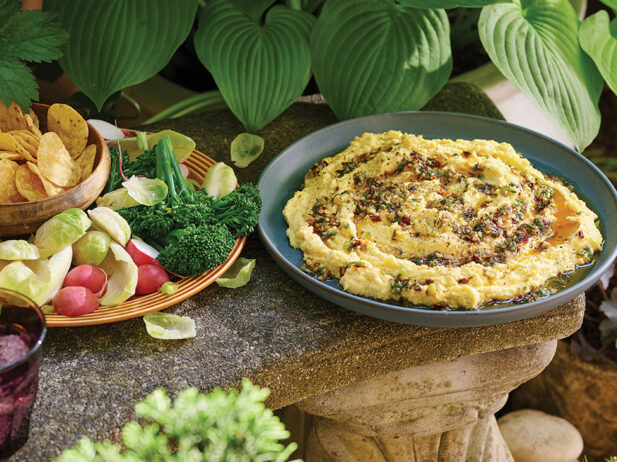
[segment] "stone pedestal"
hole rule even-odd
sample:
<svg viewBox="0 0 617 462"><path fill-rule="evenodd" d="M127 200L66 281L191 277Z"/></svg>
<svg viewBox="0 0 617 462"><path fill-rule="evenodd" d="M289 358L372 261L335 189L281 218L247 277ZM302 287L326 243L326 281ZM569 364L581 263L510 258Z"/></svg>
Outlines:
<svg viewBox="0 0 617 462"><path fill-rule="evenodd" d="M540 373L550 362L555 352L556 340L542 343L477 354L389 373L298 402L296 406L301 410L314 416L307 432L304 459L308 462L328 461L355 462L409 461L414 462L476 462L484 461L505 462L513 459L498 429L494 413L504 405L511 390Z"/></svg>

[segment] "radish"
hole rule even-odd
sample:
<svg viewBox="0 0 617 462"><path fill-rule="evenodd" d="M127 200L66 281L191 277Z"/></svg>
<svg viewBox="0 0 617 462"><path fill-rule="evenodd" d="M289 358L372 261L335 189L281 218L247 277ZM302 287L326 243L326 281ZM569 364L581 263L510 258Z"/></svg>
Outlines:
<svg viewBox="0 0 617 462"><path fill-rule="evenodd" d="M180 163L178 164L183 177L186 178L188 178L190 171L189 167L184 163Z"/></svg>
<svg viewBox="0 0 617 462"><path fill-rule="evenodd" d="M136 238L131 238L125 248L125 249L137 266L148 264L156 265L162 267L161 263L155 258L160 254L158 250L141 240Z"/></svg>
<svg viewBox="0 0 617 462"><path fill-rule="evenodd" d="M98 298L96 296L92 291L84 287L78 286L69 286L62 289L56 294L52 302L55 312L67 316L79 316L93 312L98 308L99 304Z"/></svg>
<svg viewBox="0 0 617 462"><path fill-rule="evenodd" d="M161 266L150 264L145 264L138 267L138 280L135 294L142 295L149 294L157 291L164 283L170 281L169 277L165 271Z"/></svg>
<svg viewBox="0 0 617 462"><path fill-rule="evenodd" d="M107 275L103 270L95 266L89 265L79 265L69 271L64 280L64 287L77 286L88 288L96 297L102 296L105 291L107 284Z"/></svg>

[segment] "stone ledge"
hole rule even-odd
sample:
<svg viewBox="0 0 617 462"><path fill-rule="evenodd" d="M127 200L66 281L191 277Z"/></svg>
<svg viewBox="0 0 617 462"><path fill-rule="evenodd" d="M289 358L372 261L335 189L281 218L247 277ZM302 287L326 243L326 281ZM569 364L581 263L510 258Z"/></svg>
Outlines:
<svg viewBox="0 0 617 462"><path fill-rule="evenodd" d="M85 435L98 440L118 439L120 426L134 418L133 405L158 387L165 387L173 397L183 388L195 385L205 392L217 386L227 388L238 385L244 376L272 389L267 405L276 408L368 378L409 367L490 351L562 338L575 331L582 321L584 305L582 296L568 304L532 318L499 326L459 329L431 328L396 324L361 316L331 304L311 294L288 278L269 256L256 236L251 236L243 253L246 258L257 258L257 267L248 286L233 290L213 286L165 311L192 317L197 324L197 338L184 341L159 341L148 336L141 318L92 328L50 328L44 350L39 391L33 414L29 442L14 460L50 460ZM246 169L236 169L240 182L255 182L266 163L285 147L301 136L336 121L328 107L314 104L296 104L260 132L267 142L263 155ZM229 162L229 145L234 136L244 130L229 111L217 111L192 117L171 120L148 128L154 130L170 128L195 138L199 150L220 161Z"/></svg>

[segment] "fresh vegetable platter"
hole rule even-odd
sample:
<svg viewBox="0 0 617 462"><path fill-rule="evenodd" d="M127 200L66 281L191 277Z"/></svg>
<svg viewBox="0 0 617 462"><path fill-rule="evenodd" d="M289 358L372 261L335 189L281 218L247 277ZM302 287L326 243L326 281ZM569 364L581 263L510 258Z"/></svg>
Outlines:
<svg viewBox="0 0 617 462"><path fill-rule="evenodd" d="M124 131L117 146L110 142L112 165L106 188L89 210L68 209L44 223L30 239L0 241L0 285L24 293L44 307L48 326L78 326L108 323L137 317L174 305L202 290L222 276L238 258L250 233L256 225L261 207L261 200L255 186L248 184L239 187L232 169L196 150L192 140L174 132L164 131L157 134Z"/></svg>

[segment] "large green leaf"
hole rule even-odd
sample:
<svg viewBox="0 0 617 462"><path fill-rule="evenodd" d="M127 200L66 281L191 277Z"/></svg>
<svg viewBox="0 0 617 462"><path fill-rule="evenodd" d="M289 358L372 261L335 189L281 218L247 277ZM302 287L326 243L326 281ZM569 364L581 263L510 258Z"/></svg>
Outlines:
<svg viewBox="0 0 617 462"><path fill-rule="evenodd" d="M264 25L248 18L228 0L212 0L207 3L200 16L198 29L195 35L195 49L200 60L213 76L217 85L229 107L249 132L255 132L279 115L284 110L302 93L310 77L310 54L308 40L314 17L302 11L294 10L282 5L275 6L266 13Z"/></svg>
<svg viewBox="0 0 617 462"><path fill-rule="evenodd" d="M478 8L497 3L511 2L513 0L398 0L403 5L416 8L439 9L441 8L446 9L460 7Z"/></svg>
<svg viewBox="0 0 617 462"><path fill-rule="evenodd" d="M273 4L275 0L231 0L232 4L238 9L255 21L259 21L265 10Z"/></svg>
<svg viewBox="0 0 617 462"><path fill-rule="evenodd" d="M617 0L599 0L603 3L611 8L615 11L617 11Z"/></svg>
<svg viewBox="0 0 617 462"><path fill-rule="evenodd" d="M311 52L315 77L320 90L339 119L345 119L371 114L403 110L420 109L446 83L452 68L449 25L445 10L416 9L396 5L393 1L375 0L360 0L353 2L345 0L327 0L311 36Z"/></svg>
<svg viewBox="0 0 617 462"><path fill-rule="evenodd" d="M197 6L197 0L113 0L98 1L86 0L45 0L44 8L58 13L62 26L71 35L63 48L64 55L60 60L60 64L80 90L93 100L99 110L107 98L118 90L141 82L153 76L167 64L175 51L186 38L193 23Z"/></svg>
<svg viewBox="0 0 617 462"><path fill-rule="evenodd" d="M580 48L577 37L579 21L568 0L523 0L519 3L491 5L483 9L478 26L481 40L491 59L502 73L533 101L540 110L559 128L571 138L578 149L583 150L597 135L600 124L600 115L597 103L602 87L602 79L591 61Z"/></svg>
<svg viewBox="0 0 617 462"><path fill-rule="evenodd" d="M602 10L584 20L579 31L579 40L582 48L593 60L610 89L617 95L617 18L610 22L608 13Z"/></svg>

